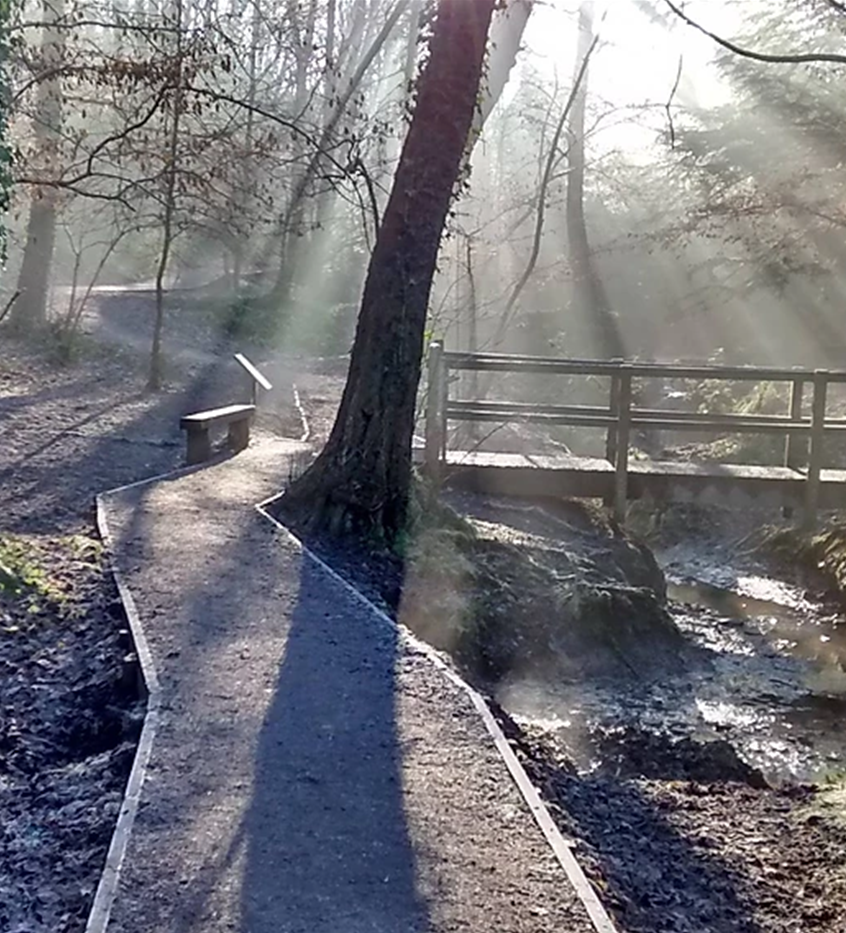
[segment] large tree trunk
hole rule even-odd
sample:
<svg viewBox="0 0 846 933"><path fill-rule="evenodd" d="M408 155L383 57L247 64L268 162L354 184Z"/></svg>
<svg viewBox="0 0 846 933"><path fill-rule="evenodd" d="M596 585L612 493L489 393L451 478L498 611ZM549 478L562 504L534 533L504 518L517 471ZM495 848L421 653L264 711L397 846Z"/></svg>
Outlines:
<svg viewBox="0 0 846 933"><path fill-rule="evenodd" d="M43 33L37 67L44 76L37 86L33 124L35 147L32 167L35 175L43 177L45 184L33 188L24 252L17 285L20 296L11 311L10 324L17 332L42 328L47 322L49 288L57 219L57 188L52 184L60 174L60 155L63 109L61 76L57 74L65 55L65 29L60 25L65 15L65 0L42 0Z"/></svg>
<svg viewBox="0 0 846 933"><path fill-rule="evenodd" d="M587 71L584 71L571 111L569 123L570 145L568 154L569 168L566 202L566 222L574 299L574 310L580 324L584 322L593 345L590 349L605 359L624 356L623 344L616 318L610 306L608 298L592 259L584 211L585 151L585 118L587 94ZM584 0L580 7L576 65L577 73L590 51L593 41L593 0Z"/></svg>
<svg viewBox="0 0 846 933"><path fill-rule="evenodd" d="M417 107L402 151L391 194L368 269L346 388L330 438L312 467L291 486L284 499L285 506L297 512L311 529L374 535L394 542L405 527L411 477L412 436L428 303L443 227L467 145L477 99L488 30L496 0L441 0L430 44L430 56L420 81Z"/></svg>

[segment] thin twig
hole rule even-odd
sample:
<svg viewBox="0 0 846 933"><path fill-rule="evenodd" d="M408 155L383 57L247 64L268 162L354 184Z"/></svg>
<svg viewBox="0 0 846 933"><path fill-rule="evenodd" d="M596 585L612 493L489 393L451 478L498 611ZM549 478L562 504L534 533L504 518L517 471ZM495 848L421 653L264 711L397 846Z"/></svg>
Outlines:
<svg viewBox="0 0 846 933"><path fill-rule="evenodd" d="M0 324L4 320L11 310L14 304L22 293L20 289L16 289L5 305L3 310L0 314Z"/></svg>
<svg viewBox="0 0 846 933"><path fill-rule="evenodd" d="M691 18L672 0L664 0L667 6L683 21L724 48L738 55L761 62L770 63L804 64L811 63L831 63L846 64L846 55L837 53L814 53L780 54L763 53L743 47L712 32Z"/></svg>
<svg viewBox="0 0 846 933"><path fill-rule="evenodd" d="M683 69L683 56L680 54L675 80L669 97L665 105L670 135L670 149L675 150L675 129L671 109L674 99L679 87Z"/></svg>

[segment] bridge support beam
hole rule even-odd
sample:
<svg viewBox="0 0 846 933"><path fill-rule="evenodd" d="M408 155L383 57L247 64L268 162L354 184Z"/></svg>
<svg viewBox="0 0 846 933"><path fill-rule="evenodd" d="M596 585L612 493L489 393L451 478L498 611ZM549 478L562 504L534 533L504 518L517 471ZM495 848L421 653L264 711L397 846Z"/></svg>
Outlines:
<svg viewBox="0 0 846 933"><path fill-rule="evenodd" d="M619 412L619 401L620 381L618 372L614 372L611 376L609 396L609 413L612 417L616 418ZM612 464L616 463L617 441L617 428L615 424L608 428L606 436L606 459ZM616 358L610 362L619 365L623 363L622 358Z"/></svg>
<svg viewBox="0 0 846 933"><path fill-rule="evenodd" d="M807 442L804 437L798 434L789 433L786 438L784 464L788 468L796 469L804 463L807 452ZM793 421L800 422L802 417L804 382L800 379L794 379L791 384L791 392L789 418Z"/></svg>
<svg viewBox="0 0 846 933"><path fill-rule="evenodd" d="M445 447L445 434L446 422L445 413L447 384L443 356L443 342L433 341L429 346L427 395L425 429L425 454L424 461L426 474L436 485L441 482L441 470Z"/></svg>

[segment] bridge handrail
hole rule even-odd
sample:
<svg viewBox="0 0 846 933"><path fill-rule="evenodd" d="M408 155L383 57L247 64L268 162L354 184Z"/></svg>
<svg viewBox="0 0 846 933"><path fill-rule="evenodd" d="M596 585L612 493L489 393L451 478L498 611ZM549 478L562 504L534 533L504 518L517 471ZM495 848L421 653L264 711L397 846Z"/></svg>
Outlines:
<svg viewBox="0 0 846 933"><path fill-rule="evenodd" d="M465 420L555 424L607 428L606 455L615 468L614 509L620 519L625 513L628 479L629 436L632 427L640 426L682 430L783 435L786 439L784 465L796 470L800 456L798 441L807 439L807 471L805 475L805 521L814 524L819 498L822 449L825 435L846 430L846 419L826 418L826 399L828 383L846 383L846 370L743 366L666 364L657 362L584 360L488 353L446 351L439 340L429 346L429 379L426 415L426 470L437 479L446 457L447 420ZM788 415L689 412L637 407L632 400L632 379L659 377L728 381L789 382L792 388ZM542 404L449 398L450 370L607 376L611 378L608 406ZM804 383L813 385L813 398L810 417L802 415Z"/></svg>
<svg viewBox="0 0 846 933"><path fill-rule="evenodd" d="M541 404L509 402L482 402L449 399L446 403L447 420L509 421L517 423L539 423L598 427L615 425L618 419L612 409L599 406ZM661 427L668 429L702 431L712 430L740 433L808 434L812 428L811 418L792 419L785 415L765 415L725 413L691 412L662 409L641 408L631 405L631 425ZM826 419L823 426L826 432L846 431L846 419Z"/></svg>
<svg viewBox="0 0 846 933"><path fill-rule="evenodd" d="M633 377L710 379L729 381L756 381L791 382L797 379L810 382L817 370L797 367L790 369L752 366L700 365L685 366L681 364L644 361L574 359L491 353L475 353L456 351L442 351L443 364L450 370L613 376L624 368L631 372ZM825 370L828 383L846 383L846 370Z"/></svg>

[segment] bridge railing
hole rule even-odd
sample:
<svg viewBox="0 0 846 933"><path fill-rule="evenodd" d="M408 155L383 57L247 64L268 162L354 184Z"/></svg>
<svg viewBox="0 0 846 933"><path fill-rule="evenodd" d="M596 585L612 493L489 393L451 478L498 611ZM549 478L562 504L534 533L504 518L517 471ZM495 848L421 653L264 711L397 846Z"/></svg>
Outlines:
<svg viewBox="0 0 846 933"><path fill-rule="evenodd" d="M428 474L440 478L445 463L448 421L463 421L543 424L606 428L606 457L614 468L614 508L618 517L624 515L627 498L630 437L633 426L679 431L782 435L785 439L784 466L798 470L806 459L804 499L806 520L813 523L818 509L823 446L826 435L846 431L846 419L826 418L828 385L846 382L846 371L792 368L788 369L746 366L685 365L642 362L567 359L487 353L447 352L440 341L429 346L425 452L425 463ZM751 413L715 413L669 410L638 406L633 402L632 387L634 378L675 378L696 380L788 383L791 387L789 410L781 415ZM560 375L604 376L610 379L607 405L561 404L450 398L450 372L461 371ZM813 387L810 411L806 414L803 408L805 385Z"/></svg>

